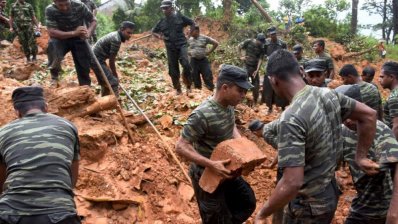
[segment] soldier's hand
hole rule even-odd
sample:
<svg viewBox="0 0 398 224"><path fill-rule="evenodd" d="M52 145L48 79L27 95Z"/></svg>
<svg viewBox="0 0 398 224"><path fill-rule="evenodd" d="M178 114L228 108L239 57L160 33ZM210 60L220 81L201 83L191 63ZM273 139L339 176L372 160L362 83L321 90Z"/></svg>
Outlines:
<svg viewBox="0 0 398 224"><path fill-rule="evenodd" d="M8 30L12 33L14 32L14 29L12 27Z"/></svg>
<svg viewBox="0 0 398 224"><path fill-rule="evenodd" d="M365 159L356 159L356 161L357 165L367 174L370 175L374 175L378 173L379 173L379 165L375 162L367 158L363 158Z"/></svg>
<svg viewBox="0 0 398 224"><path fill-rule="evenodd" d="M208 167L218 174L223 177L229 179L233 177L230 170L226 169L225 165L229 164L230 163L230 159L226 159L228 160L213 161L212 160L211 165L212 166Z"/></svg>
<svg viewBox="0 0 398 224"><path fill-rule="evenodd" d="M266 165L266 168L270 169L274 169L276 165L278 162L278 155L276 155L273 160L270 164Z"/></svg>
<svg viewBox="0 0 398 224"><path fill-rule="evenodd" d="M75 31L77 35L78 36L83 39L87 39L89 36L89 34L87 28L84 26L80 26L78 27L77 27Z"/></svg>

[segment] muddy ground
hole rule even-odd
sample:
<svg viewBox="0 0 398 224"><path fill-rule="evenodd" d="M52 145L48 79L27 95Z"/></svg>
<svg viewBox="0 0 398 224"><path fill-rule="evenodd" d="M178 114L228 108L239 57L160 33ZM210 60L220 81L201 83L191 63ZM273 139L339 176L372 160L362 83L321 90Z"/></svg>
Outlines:
<svg viewBox="0 0 398 224"><path fill-rule="evenodd" d="M118 62L119 75L121 82L150 117L164 138L163 143L150 126L144 122L127 98L122 94L121 98L124 109L129 115L129 127L133 134L133 143L129 140L126 130L116 110L107 110L88 116L71 118L78 128L81 145L81 161L75 199L79 214L83 216L86 224L125 223L201 223L192 189L179 168L166 151L166 144L173 149L183 124L192 110L213 93L206 90L194 90L190 95L175 96L168 76L163 43L153 38L149 38L134 43L130 41L123 45ZM78 87L71 56L67 55L63 66L64 70L60 89L49 89L50 76L44 65L48 57L44 54L48 37L45 35L39 39L40 53L36 65L25 65L17 40L9 46L3 46L0 50L0 104L4 107L0 112L0 126L15 119L11 102L11 94L14 89L24 85L41 84L44 88L51 112L67 117L74 111L91 104L99 95L99 88L92 73L93 86L89 87ZM267 161L246 177L256 193L258 209L269 196L275 186L276 170L266 168L275 155L275 151L261 139L257 138L246 129L249 121L256 118L265 121L275 120L281 114L278 110L270 115L266 115L267 108L263 105L252 107L242 104L237 107L237 124L242 133L257 144L267 154ZM349 210L349 205L355 193L348 170L343 170L337 172L343 181L344 192L340 200L334 223L342 223ZM202 32L222 41L228 39L228 35L222 31L222 27L218 22L202 20ZM346 53L341 45L327 41L328 50L335 58ZM370 62L351 59L347 61L335 61L335 66L340 67L345 63L355 63L359 70ZM373 65L377 68L376 83L378 78L380 66L384 62L380 61ZM141 37L146 33L134 35L133 39ZM217 63L213 63L214 73L216 74ZM183 165L187 171L188 164L183 160ZM339 85L338 78L333 85ZM389 92L383 91L384 98ZM246 223L252 223L252 218ZM69 97L72 93L75 97Z"/></svg>

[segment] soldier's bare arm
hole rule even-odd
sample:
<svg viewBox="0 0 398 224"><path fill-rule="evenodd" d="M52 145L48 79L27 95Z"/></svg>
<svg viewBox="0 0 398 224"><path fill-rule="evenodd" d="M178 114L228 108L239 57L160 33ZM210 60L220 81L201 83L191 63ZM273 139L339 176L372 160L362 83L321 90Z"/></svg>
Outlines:
<svg viewBox="0 0 398 224"><path fill-rule="evenodd" d="M87 30L88 30L88 37L86 38L89 38L93 33L97 25L97 22L95 18L91 21L90 25Z"/></svg>
<svg viewBox="0 0 398 224"><path fill-rule="evenodd" d="M231 172L227 169L224 166L230 162L230 160L217 161L213 161L201 155L197 152L196 152L191 143L182 137L180 137L176 145L176 152L181 156L191 162L203 167L207 167L211 169L218 174L226 178L231 178Z"/></svg>
<svg viewBox="0 0 398 224"><path fill-rule="evenodd" d="M275 189L270 196L269 200L265 203L261 209L257 214L255 223L260 223L269 216L279 209L283 208L290 201L295 198L299 191L303 183L304 179L304 167L285 167L283 173L283 177L278 183Z"/></svg>
<svg viewBox="0 0 398 224"><path fill-rule="evenodd" d="M396 139L398 139L398 117L394 117L392 120L392 130L394 134Z"/></svg>
<svg viewBox="0 0 398 224"><path fill-rule="evenodd" d="M112 72L112 73L115 77L119 77L118 76L116 69L116 62L115 64L116 59L116 55L111 55L109 59L109 65L110 69Z"/></svg>
<svg viewBox="0 0 398 224"><path fill-rule="evenodd" d="M0 163L0 194L2 194L3 190L3 186L6 179L6 167L4 163Z"/></svg>
<svg viewBox="0 0 398 224"><path fill-rule="evenodd" d="M398 164L396 165L395 166L395 175L393 183L393 193L392 198L390 204L389 210L388 211L386 224L397 224L398 222Z"/></svg>
<svg viewBox="0 0 398 224"><path fill-rule="evenodd" d="M367 158L368 151L372 144L375 135L376 129L377 112L371 108L360 102L356 102L355 108L348 118L357 121L357 125L358 141L356 153L356 161L363 171L367 173L368 175L372 175L378 173L378 169L379 167L376 163L372 161Z"/></svg>
<svg viewBox="0 0 398 224"><path fill-rule="evenodd" d="M233 132L233 138L241 138L242 137L239 131L236 126L236 124L235 124Z"/></svg>
<svg viewBox="0 0 398 224"><path fill-rule="evenodd" d="M63 31L53 28L48 28L48 32L50 37L58 39L67 39L80 36L80 32L76 31L77 30L71 31L66 31L68 32Z"/></svg>
<svg viewBox="0 0 398 224"><path fill-rule="evenodd" d="M76 185L78 177L79 165L79 161L77 160L73 160L75 161L72 161L71 169L71 173L72 177L71 176L72 182L72 187L74 188Z"/></svg>
<svg viewBox="0 0 398 224"><path fill-rule="evenodd" d="M212 54L210 53L214 52L215 49L219 46L219 42L211 38L210 39L210 43L212 46L212 48L206 52L207 55Z"/></svg>

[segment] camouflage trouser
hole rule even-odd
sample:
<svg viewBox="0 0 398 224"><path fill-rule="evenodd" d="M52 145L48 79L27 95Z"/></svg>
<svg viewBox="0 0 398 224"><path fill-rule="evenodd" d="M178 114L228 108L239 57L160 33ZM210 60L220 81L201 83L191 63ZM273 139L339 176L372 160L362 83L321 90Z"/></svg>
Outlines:
<svg viewBox="0 0 398 224"><path fill-rule="evenodd" d="M34 29L33 26L29 25L31 26L21 26L17 27L17 35L19 39L19 41L22 47L23 53L24 51L25 56L37 55L38 49L34 33Z"/></svg>
<svg viewBox="0 0 398 224"><path fill-rule="evenodd" d="M192 82L191 69L188 58L187 48L186 44L182 46L176 47L170 46L166 46L168 63L169 73L171 77L174 89L180 90L181 88L180 79L180 75L179 62L180 62L183 68L183 78L186 80L187 84L186 82L187 87L190 87Z"/></svg>
<svg viewBox="0 0 398 224"><path fill-rule="evenodd" d="M338 202L339 192L335 178L330 183L326 188L325 191L316 196L316 199L306 199L299 196L292 200L288 205L285 210L284 219L284 224L329 224L332 222L337 205Z"/></svg>
<svg viewBox="0 0 398 224"><path fill-rule="evenodd" d="M362 216L362 215L350 212L350 213L346 219L345 224L385 224L386 222L386 217L382 218L373 219L366 217Z"/></svg>
<svg viewBox="0 0 398 224"><path fill-rule="evenodd" d="M250 77L251 82L254 87L251 89L253 93L253 99L256 104L258 101L259 96L260 80L259 74L258 74L254 77L253 78L253 73L258 69L256 68L258 67L254 66L245 65L245 68L247 72L249 77Z"/></svg>
<svg viewBox="0 0 398 224"><path fill-rule="evenodd" d="M79 224L81 223L80 218L77 214L68 212L60 212L58 213L49 214L37 215L28 216L6 215L0 215L0 224L30 224L34 223L47 224Z"/></svg>
<svg viewBox="0 0 398 224"><path fill-rule="evenodd" d="M119 96L118 86L119 84L118 78L114 76L112 72L108 67L105 62L106 61L100 60L99 62L104 73L110 84L112 88L112 89L116 95L117 96ZM93 58L91 61L91 67L93 70L95 74L98 81L99 85L101 85L101 95L103 96L110 95L110 90L108 89L106 84L102 77L100 69L97 66Z"/></svg>
<svg viewBox="0 0 398 224"><path fill-rule="evenodd" d="M203 191L199 185L199 180L204 169L192 164L190 168L190 175L192 182L200 213L202 224L241 224L247 220L255 210L256 204L255 194L249 184L241 177L236 178L231 180L227 180L220 185L215 192L211 194Z"/></svg>
<svg viewBox="0 0 398 224"><path fill-rule="evenodd" d="M200 59L191 58L190 63L192 70L192 76L195 88L199 88L199 90L202 86L201 78L201 74L202 74L203 80L206 86L209 90L213 90L214 88L213 79L213 75L211 70L209 61L208 61L207 57L204 57L206 58Z"/></svg>
<svg viewBox="0 0 398 224"><path fill-rule="evenodd" d="M61 40L52 38L49 40L47 52L48 58L48 68L50 69L51 75L53 80L58 80L59 73L61 70L61 64L64 57L69 51L71 51L77 74L79 83L81 85L91 85L91 80L89 75L90 69L90 64L91 58L88 46L86 45L85 40L78 38L72 38Z"/></svg>

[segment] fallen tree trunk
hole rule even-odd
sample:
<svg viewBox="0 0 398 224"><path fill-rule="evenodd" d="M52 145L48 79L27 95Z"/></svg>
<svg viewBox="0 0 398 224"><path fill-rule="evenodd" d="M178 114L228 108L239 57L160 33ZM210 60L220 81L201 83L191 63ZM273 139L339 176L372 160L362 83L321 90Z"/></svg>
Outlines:
<svg viewBox="0 0 398 224"><path fill-rule="evenodd" d="M251 1L260 12L265 18L268 23L272 23L272 19L269 15L264 9L258 2L257 0L251 0Z"/></svg>

